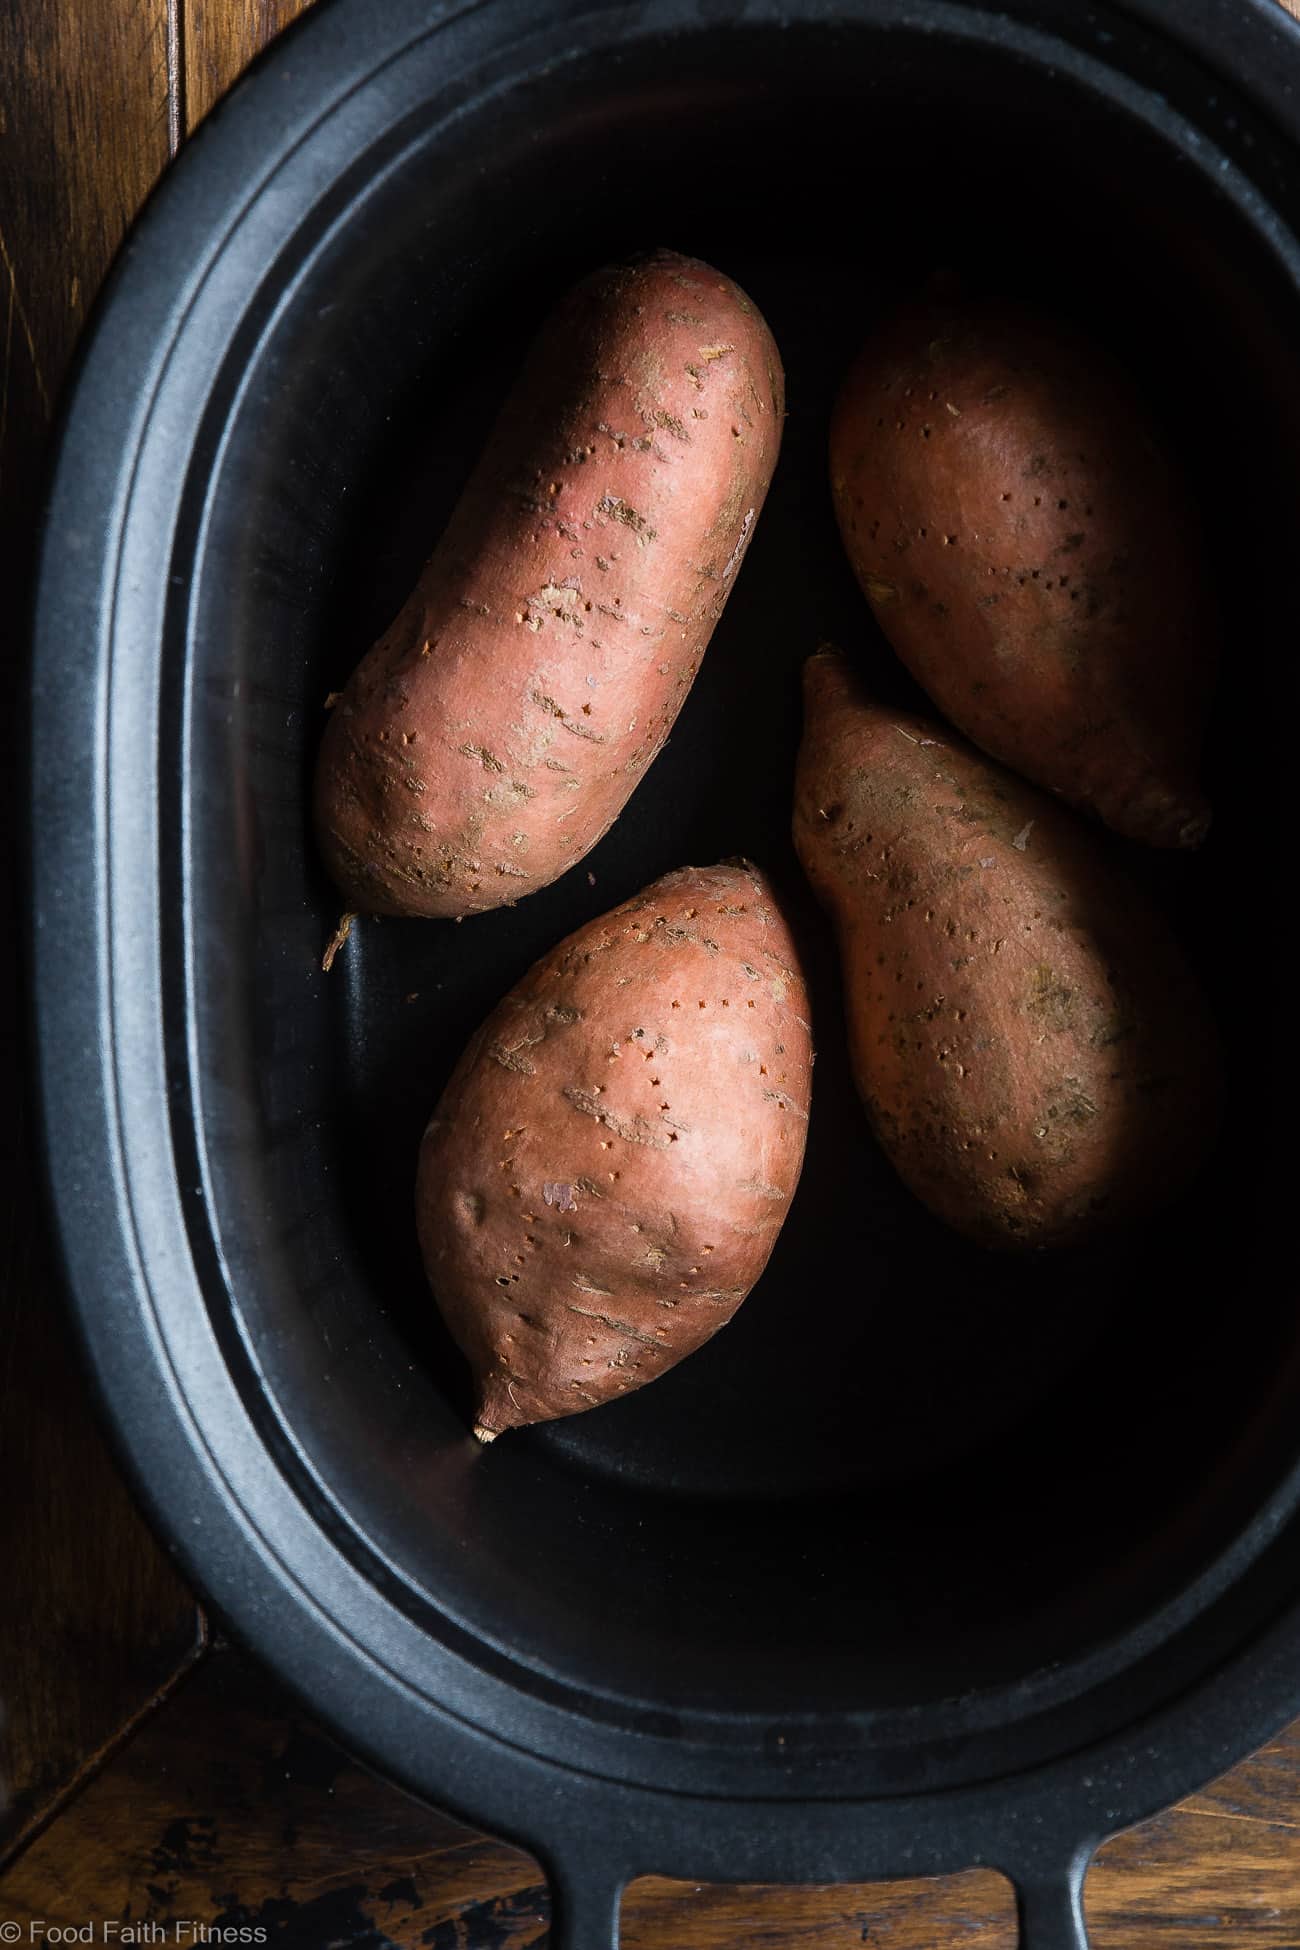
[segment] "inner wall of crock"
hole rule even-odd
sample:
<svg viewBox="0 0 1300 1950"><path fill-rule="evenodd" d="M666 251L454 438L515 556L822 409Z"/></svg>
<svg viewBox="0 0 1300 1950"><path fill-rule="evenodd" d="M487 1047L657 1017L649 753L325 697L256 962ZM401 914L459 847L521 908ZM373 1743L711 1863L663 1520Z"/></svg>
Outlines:
<svg viewBox="0 0 1300 1950"><path fill-rule="evenodd" d="M1291 869L1275 670L1295 641L1296 398L1282 395L1296 298L1207 172L1059 73L942 34L716 29L521 81L449 128L405 128L383 160L360 158L329 208L335 231L286 296L273 268L254 343L233 348L223 451L207 489L190 620L190 880L194 997L212 1203L243 1337L284 1430L352 1548L524 1663L599 1693L669 1709L888 1708L939 1701L1092 1655L1176 1593L1231 1539L1291 1458L1293 1299L1267 1272L1282 1200L1271 1142L1275 976L1255 940L1271 877ZM920 703L871 621L838 549L823 464L827 414L839 374L873 319L937 269L1068 307L1138 371L1204 501L1231 632L1210 760L1218 823L1198 859L1130 858L1179 926L1213 992L1233 1065L1233 1101L1215 1166L1177 1210L1095 1251L1026 1261L990 1257L944 1233L903 1190L871 1141L846 1075L837 975L825 929L804 894L787 835L801 660L827 636L851 649L882 696ZM779 474L740 582L673 739L608 839L563 881L516 908L464 923L364 923L327 979L318 961L341 905L314 860L306 806L325 700L399 605L450 508L529 334L572 278L619 253L661 243L708 258L738 278L765 311L786 358L790 411ZM745 851L774 875L805 938L820 1049L806 1175L768 1272L731 1327L644 1394L480 1451L466 1437L467 1379L430 1302L413 1241L412 1182L418 1136L466 1036L542 951L664 871Z"/></svg>

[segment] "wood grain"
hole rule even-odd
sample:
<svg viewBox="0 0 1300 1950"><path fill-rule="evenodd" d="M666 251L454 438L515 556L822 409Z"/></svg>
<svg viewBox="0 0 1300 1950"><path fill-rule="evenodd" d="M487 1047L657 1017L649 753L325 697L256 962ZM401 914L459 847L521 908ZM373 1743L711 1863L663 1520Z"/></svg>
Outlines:
<svg viewBox="0 0 1300 1950"><path fill-rule="evenodd" d="M192 1673L104 1771L0 1879L0 1920L73 1924L114 1919L265 1925L274 1940L315 1950L534 1950L545 1942L549 1899L538 1866L526 1853L467 1829L368 1774L300 1713L254 1663L225 1648ZM1296 1950L1300 1943L1300 1726L1210 1789L1106 1846L1090 1876L1085 1897L1095 1950ZM927 1950L959 1944L972 1950L1014 1950L1016 1935L1011 1887L988 1871L927 1881L797 1888L687 1884L647 1876L628 1888L623 1907L621 1950Z"/></svg>
<svg viewBox="0 0 1300 1950"><path fill-rule="evenodd" d="M0 1130L0 1535L0 1776L0 1852L37 1822L193 1653L199 1627L196 1607L142 1522L107 1453L61 1310L32 1164L37 1145L24 1105L11 1097ZM0 394L0 574L9 625L0 635L0 669L9 698L22 696L22 616L43 484L50 417L77 333L125 228L168 158L165 7L150 0L77 0L77 4L31 4L0 7L0 124L6 165L0 171L0 302L4 315L4 363ZM16 956L21 930L10 925L0 946L0 1032L6 1076L23 1077L25 1019ZM22 710L0 716L0 772L7 783L21 777ZM8 846L0 858L0 901L9 917L23 913Z"/></svg>
<svg viewBox="0 0 1300 1950"><path fill-rule="evenodd" d="M287 1713L278 1689L250 1662L228 1650L211 1655L48 1831L0 1879L0 1919L76 1922L105 1917L161 1920L168 1916L275 1926L274 1940L302 1946L385 1945L528 1945L542 1939L546 1896L537 1863L508 1845L481 1837L370 1776L300 1715Z"/></svg>
<svg viewBox="0 0 1300 1950"><path fill-rule="evenodd" d="M28 1154L0 1162L0 1177L18 1209L6 1215L4 1287L0 1294L0 1480L7 1488L0 1510L0 1702L4 1714L0 1734L0 1859L37 1825L138 1716L152 1705L199 1648L203 1624L194 1600L147 1529L107 1450L58 1299L57 1278L45 1241L30 1223L34 1201Z"/></svg>
<svg viewBox="0 0 1300 1950"><path fill-rule="evenodd" d="M0 298L5 308L5 381L0 485L13 474L23 474L29 495L40 456L25 440L16 453L8 445L28 423L19 419L25 395L33 396L39 422L45 421L86 311L127 225L168 159L165 7L162 0L79 0L79 5L29 3L0 8L0 74L4 81L1 129L9 161L0 175Z"/></svg>
<svg viewBox="0 0 1300 1950"><path fill-rule="evenodd" d="M972 1870L956 1876L881 1884L784 1887L773 1885L698 1885L647 1877L630 1886L624 1897L620 1950L675 1950L688 1942L693 1950L733 1950L741 1944L760 1950L880 1950L933 1950L936 1945L960 1944L963 1950L1011 1950L1016 1943L1013 1890L1004 1878L989 1870Z"/></svg>
<svg viewBox="0 0 1300 1950"><path fill-rule="evenodd" d="M239 75L250 60L308 6L310 0L171 0L176 10L178 49L184 81L184 129L192 131Z"/></svg>

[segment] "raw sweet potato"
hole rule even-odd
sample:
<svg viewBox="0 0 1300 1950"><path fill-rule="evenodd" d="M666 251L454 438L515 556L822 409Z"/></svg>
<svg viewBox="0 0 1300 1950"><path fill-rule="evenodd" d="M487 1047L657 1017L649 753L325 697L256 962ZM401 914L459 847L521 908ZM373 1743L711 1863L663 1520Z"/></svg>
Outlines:
<svg viewBox="0 0 1300 1950"><path fill-rule="evenodd" d="M1004 303L952 302L907 310L867 343L846 380L832 419L831 474L838 521L853 568L891 645L947 717L987 752L1128 836L1160 846L1194 846L1207 830L1210 813L1195 780L1216 653L1215 607L1200 564L1203 544L1189 496L1130 380L1093 346L1062 324Z"/></svg>
<svg viewBox="0 0 1300 1950"><path fill-rule="evenodd" d="M985 1246L1023 1248L1072 1243L1154 1206L1179 1187L1204 1155L1218 1118L1218 1044L1202 994L1174 941L1082 822L935 724L882 708L867 699L841 655L822 651L806 667L806 725L797 776L793 834L806 874L834 921L841 949L853 1076L882 1145L909 1188L944 1221Z"/></svg>
<svg viewBox="0 0 1300 1950"><path fill-rule="evenodd" d="M356 669L329 719L317 767L314 811L323 856L352 908L376 913L457 917L503 905L552 881L590 850L612 823L670 732L749 543L776 461L783 416L783 369L763 317L733 282L701 262L662 252L591 275L563 300L543 328L443 536L400 614Z"/></svg>
<svg viewBox="0 0 1300 1950"><path fill-rule="evenodd" d="M703 1343L731 1318L765 1266L800 1175L807 1125L812 1055L806 995L795 946L762 876L746 862L674 872L554 948L492 1013L468 1046L425 1133L418 1168L417 1219L426 1268L442 1314L475 1373L478 1436L585 1410L653 1380Z"/></svg>

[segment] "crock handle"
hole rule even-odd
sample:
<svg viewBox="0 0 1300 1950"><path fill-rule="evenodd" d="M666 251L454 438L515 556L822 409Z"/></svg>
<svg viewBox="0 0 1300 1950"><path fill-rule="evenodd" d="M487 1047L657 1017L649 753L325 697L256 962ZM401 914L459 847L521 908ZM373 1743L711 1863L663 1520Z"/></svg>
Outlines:
<svg viewBox="0 0 1300 1950"><path fill-rule="evenodd" d="M576 1862L552 1861L547 1866L551 1897L551 1921L548 1939L549 1950L618 1950L620 1913L624 1877L603 1870L589 1860Z"/></svg>
<svg viewBox="0 0 1300 1950"><path fill-rule="evenodd" d="M550 1950L618 1950L622 1879L588 1871L580 1875L573 1873L574 1865L552 1865L550 1870L551 1906ZM1085 1855L1055 1874L1034 1874L1018 1878L1015 1884L1019 1925L1019 1950L1090 1950L1083 1912L1082 1890L1089 1857Z"/></svg>
<svg viewBox="0 0 1300 1950"><path fill-rule="evenodd" d="M1039 1872L1016 1877L1016 1890L1020 1950L1089 1950L1089 1940L1083 1912L1083 1884L1090 1856L1082 1852L1073 1862L1051 1873Z"/></svg>

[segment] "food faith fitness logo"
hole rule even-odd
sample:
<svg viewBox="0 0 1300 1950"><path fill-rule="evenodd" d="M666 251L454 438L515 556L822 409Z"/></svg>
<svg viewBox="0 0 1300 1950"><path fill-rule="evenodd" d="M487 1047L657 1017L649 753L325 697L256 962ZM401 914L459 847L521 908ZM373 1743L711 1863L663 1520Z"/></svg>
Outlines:
<svg viewBox="0 0 1300 1950"><path fill-rule="evenodd" d="M209 1924L193 1919L175 1919L163 1922L145 1920L133 1922L115 1919L90 1920L80 1923L61 1923L32 1917L22 1921L0 1921L0 1945L129 1945L210 1946L266 1944L270 1930L265 1925Z"/></svg>

